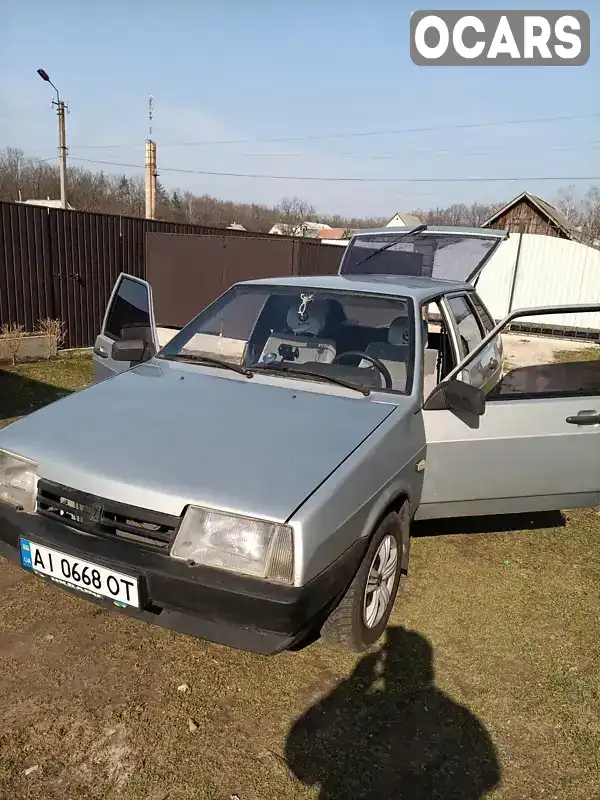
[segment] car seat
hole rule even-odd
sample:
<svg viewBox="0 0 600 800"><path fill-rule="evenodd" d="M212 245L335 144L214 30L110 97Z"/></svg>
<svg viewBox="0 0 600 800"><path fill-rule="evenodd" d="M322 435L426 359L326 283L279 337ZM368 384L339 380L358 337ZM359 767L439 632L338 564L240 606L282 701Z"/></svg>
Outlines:
<svg viewBox="0 0 600 800"><path fill-rule="evenodd" d="M438 371L439 349L429 347L429 329L427 319L423 319L423 344L424 348L423 371L423 396L425 400L428 397L438 383Z"/></svg>
<svg viewBox="0 0 600 800"><path fill-rule="evenodd" d="M388 330L388 342L373 342L368 345L365 351L366 354L378 359L385 365L389 372L393 382L393 389L402 391L406 388L407 378L407 367L410 357L409 347L410 343L410 325L408 317L399 316L392 320ZM374 366L363 358L358 366L363 367Z"/></svg>
<svg viewBox="0 0 600 800"><path fill-rule="evenodd" d="M423 398L427 399L438 383L438 370L439 350L431 348L426 348L424 352L424 358L423 367L424 371L423 382Z"/></svg>
<svg viewBox="0 0 600 800"><path fill-rule="evenodd" d="M288 309L286 321L287 332L271 332L260 356L259 363L290 361L297 363L315 362L330 363L334 360L336 353L336 347L334 341L321 335L327 324L329 307L326 301L318 299L308 303L304 319L299 315L299 306L293 305Z"/></svg>

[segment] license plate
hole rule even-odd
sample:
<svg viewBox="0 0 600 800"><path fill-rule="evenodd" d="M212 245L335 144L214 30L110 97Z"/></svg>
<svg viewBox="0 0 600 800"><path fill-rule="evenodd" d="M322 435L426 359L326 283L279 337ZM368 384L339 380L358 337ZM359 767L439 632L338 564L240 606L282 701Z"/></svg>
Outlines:
<svg viewBox="0 0 600 800"><path fill-rule="evenodd" d="M97 597L108 598L119 606L130 606L139 608L138 579L104 567L85 561L25 539L20 539L21 560L24 567L37 573L48 577L58 584L74 588Z"/></svg>

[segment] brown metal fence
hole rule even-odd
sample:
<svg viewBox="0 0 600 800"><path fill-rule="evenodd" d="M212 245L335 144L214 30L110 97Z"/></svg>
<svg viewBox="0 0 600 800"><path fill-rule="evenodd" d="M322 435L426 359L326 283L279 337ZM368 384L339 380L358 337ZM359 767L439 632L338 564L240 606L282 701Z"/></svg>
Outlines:
<svg viewBox="0 0 600 800"><path fill-rule="evenodd" d="M175 264L188 264L183 271L195 285L194 303L188 308L167 309L175 324L182 324L234 282L250 278L296 274L332 274L337 272L343 249L335 246L264 234L156 221L112 215L54 209L0 201L0 325L16 323L31 331L44 316L64 320L67 334L66 346L85 347L93 345L114 282L122 271L146 278L148 242L162 239L160 248L163 277L166 281ZM192 240L204 241L201 263ZM158 262L154 262L152 281L161 280L156 272Z"/></svg>
<svg viewBox="0 0 600 800"><path fill-rule="evenodd" d="M288 276L293 274L296 242L279 237L259 238L229 238L220 236L176 235L152 233L147 235L146 274L153 290L155 317L158 325L182 327L204 307L215 299L237 281L263 277Z"/></svg>

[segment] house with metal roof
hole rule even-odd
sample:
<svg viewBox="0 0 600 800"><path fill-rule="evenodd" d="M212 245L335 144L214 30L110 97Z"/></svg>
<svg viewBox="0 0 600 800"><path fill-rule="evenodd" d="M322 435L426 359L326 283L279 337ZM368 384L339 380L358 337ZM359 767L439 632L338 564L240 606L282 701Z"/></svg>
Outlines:
<svg viewBox="0 0 600 800"><path fill-rule="evenodd" d="M582 237L581 230L577 227L561 212L549 203L541 198L524 190L496 212L482 224L482 227L491 227L497 229L504 229L515 232L546 235L574 241L580 241Z"/></svg>
<svg viewBox="0 0 600 800"><path fill-rule="evenodd" d="M17 201L24 204L44 207L51 208L62 209L62 204L60 199L50 199L49 197L46 199L30 199L23 201ZM75 210L74 207L67 203L67 210Z"/></svg>
<svg viewBox="0 0 600 800"><path fill-rule="evenodd" d="M269 234L278 235L294 236L314 239L318 238L320 231L325 230L331 230L331 226L320 222L304 221L296 223L277 223L269 230Z"/></svg>
<svg viewBox="0 0 600 800"><path fill-rule="evenodd" d="M413 227L421 224L422 220L417 217L413 214L402 212L397 212L384 227Z"/></svg>

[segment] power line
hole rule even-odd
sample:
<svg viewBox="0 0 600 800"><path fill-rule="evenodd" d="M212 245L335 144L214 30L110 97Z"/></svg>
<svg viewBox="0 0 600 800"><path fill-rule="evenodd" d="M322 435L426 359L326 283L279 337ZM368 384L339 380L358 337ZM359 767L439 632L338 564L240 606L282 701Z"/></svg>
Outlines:
<svg viewBox="0 0 600 800"><path fill-rule="evenodd" d="M371 155L359 152L335 152L325 153L301 151L297 152L261 152L237 153L235 157L329 157L347 157L360 158L364 160L405 160L407 153L418 153L426 155L448 155L475 156L488 155L497 153L497 149L462 150L417 148L402 148L401 153L394 153ZM527 147L520 147L514 150L502 150L503 154L527 153L532 151L547 152L558 152L571 151L578 152L580 148L600 146L600 140L590 140L592 141L573 143L561 143L544 145L540 144ZM166 156L161 160L177 158L179 156Z"/></svg>
<svg viewBox="0 0 600 800"><path fill-rule="evenodd" d="M338 176L334 177L255 174L198 170L170 167L161 167L160 172L171 172L209 176L298 181L323 182L390 183L447 183L498 182L555 181L600 180L600 176L580 176L496 177L477 177L459 178L455 177L423 178L397 178L379 177L371 178ZM113 162L71 157L71 160L104 165L140 169L141 165L119 162Z"/></svg>
<svg viewBox="0 0 600 800"><path fill-rule="evenodd" d="M406 133L419 133L452 130L477 129L513 125L534 124L591 118L600 116L600 112L592 112L592 113L535 118L510 120L491 122L468 123L453 125L421 127L400 129L312 135L262 138L252 139L209 140L193 142L167 143L157 142L162 147L184 147L257 143L266 142L301 141L395 135ZM128 149L136 145L73 145L81 149Z"/></svg>
<svg viewBox="0 0 600 800"><path fill-rule="evenodd" d="M400 153L369 154L358 152L317 153L304 151L290 152L249 152L236 154L237 158L283 157L287 158L300 157L311 157L334 158L350 157L366 161L391 161L400 160L405 161L407 153L416 153L431 156L444 155L448 156L475 157L495 154L497 149L459 150L448 148L437 149L423 148L403 148ZM502 153L506 155L517 154L525 154L531 152L579 152L583 149L591 149L600 146L600 140L590 140L582 142L543 144L532 145L511 150L503 149ZM162 156L161 163L177 158L179 156ZM77 148L70 147L70 152ZM33 155L40 151L33 151Z"/></svg>

